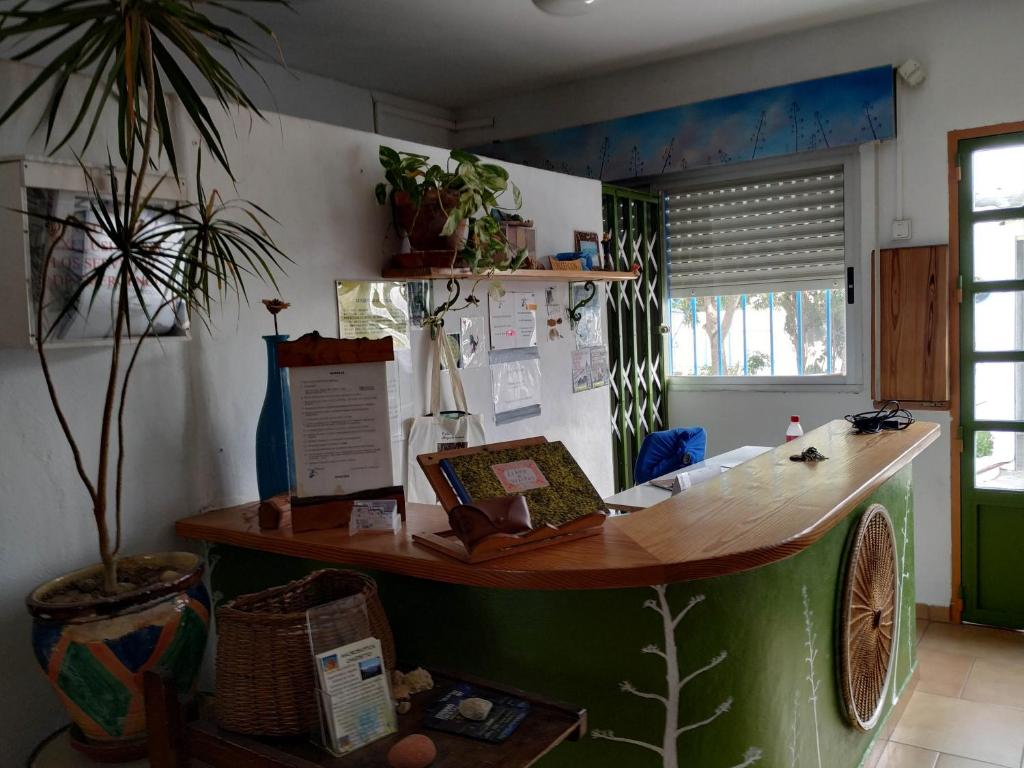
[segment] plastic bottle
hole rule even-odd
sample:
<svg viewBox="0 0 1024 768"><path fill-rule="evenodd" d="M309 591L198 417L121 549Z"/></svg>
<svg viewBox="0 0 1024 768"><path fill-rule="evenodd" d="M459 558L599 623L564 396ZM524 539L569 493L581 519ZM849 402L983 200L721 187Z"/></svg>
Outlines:
<svg viewBox="0 0 1024 768"><path fill-rule="evenodd" d="M803 430L800 423L800 419L798 415L792 415L790 418L790 423L786 432L786 442L788 443L804 435Z"/></svg>

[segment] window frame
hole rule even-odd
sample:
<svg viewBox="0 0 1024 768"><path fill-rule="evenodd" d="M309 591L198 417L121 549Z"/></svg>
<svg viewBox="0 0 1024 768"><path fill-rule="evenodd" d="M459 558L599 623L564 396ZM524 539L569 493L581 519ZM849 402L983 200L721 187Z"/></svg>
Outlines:
<svg viewBox="0 0 1024 768"><path fill-rule="evenodd" d="M677 374L672 371L672 331L665 333L663 349L668 364L666 377L670 390L695 391L710 390L775 391L800 391L859 392L862 387L862 307L867 299L869 287L864 278L862 264L862 212L867 206L862 196L862 159L860 146L803 153L796 156L750 161L724 167L703 168L660 177L652 186L657 193L664 196L669 185L673 193L701 188L710 184L740 181L756 176L790 172L801 173L842 165L844 176L844 244L846 268L854 267L855 304L846 303L846 335L847 365L845 374L820 375L740 376L719 375L703 376ZM669 273L669 251L666 220L666 243L663 267L666 273L663 318L664 328L671 329L671 289Z"/></svg>

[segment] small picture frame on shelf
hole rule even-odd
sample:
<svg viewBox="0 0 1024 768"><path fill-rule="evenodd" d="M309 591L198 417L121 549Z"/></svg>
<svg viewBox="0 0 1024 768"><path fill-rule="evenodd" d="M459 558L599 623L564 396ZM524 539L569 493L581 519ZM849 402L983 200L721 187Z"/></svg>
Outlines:
<svg viewBox="0 0 1024 768"><path fill-rule="evenodd" d="M602 256L598 234L594 232L580 231L578 230L574 232L574 252L585 254L584 258L589 255L592 268L597 270L604 269L605 265Z"/></svg>

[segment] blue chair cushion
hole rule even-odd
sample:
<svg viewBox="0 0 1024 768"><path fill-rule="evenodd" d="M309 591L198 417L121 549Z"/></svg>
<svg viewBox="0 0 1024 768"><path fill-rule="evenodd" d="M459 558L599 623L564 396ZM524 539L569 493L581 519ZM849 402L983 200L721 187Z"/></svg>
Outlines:
<svg viewBox="0 0 1024 768"><path fill-rule="evenodd" d="M706 430L701 427L681 427L649 434L645 439L638 455L634 471L634 484L640 484L703 460L705 455L707 441Z"/></svg>

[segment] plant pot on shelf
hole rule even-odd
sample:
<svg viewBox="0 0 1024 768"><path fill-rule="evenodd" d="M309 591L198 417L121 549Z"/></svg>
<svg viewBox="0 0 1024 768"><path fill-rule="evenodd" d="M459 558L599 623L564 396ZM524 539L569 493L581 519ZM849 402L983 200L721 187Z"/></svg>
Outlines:
<svg viewBox="0 0 1024 768"><path fill-rule="evenodd" d="M201 664L208 633L210 602L203 580L202 560L192 553L174 552L120 558L120 573L136 568L166 572L165 580L130 592L73 602L61 597L69 588L93 580L101 582L102 566L96 565L52 579L37 587L25 601L33 618L32 643L36 658L74 723L72 745L92 758L104 761L136 759L146 754L143 674L155 668L170 676L181 694L191 692Z"/></svg>
<svg viewBox="0 0 1024 768"><path fill-rule="evenodd" d="M418 207L408 193L399 190L395 192L392 199L395 221L397 225L407 236L413 251L446 251L452 254L464 248L468 235L469 219L463 219L453 235L440 235L447 220L447 213L458 203L458 193L449 191L445 191L439 194L436 189L429 189L423 195Z"/></svg>

